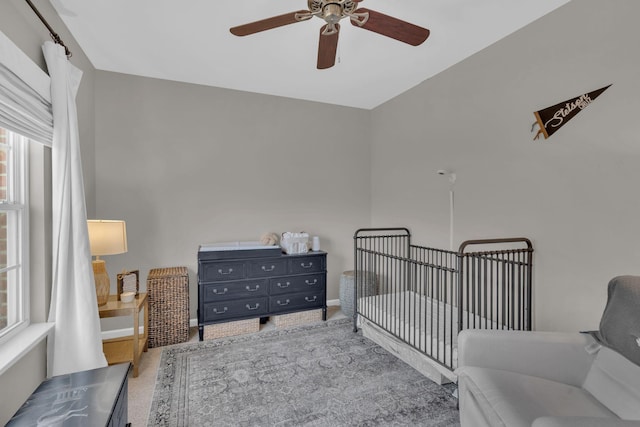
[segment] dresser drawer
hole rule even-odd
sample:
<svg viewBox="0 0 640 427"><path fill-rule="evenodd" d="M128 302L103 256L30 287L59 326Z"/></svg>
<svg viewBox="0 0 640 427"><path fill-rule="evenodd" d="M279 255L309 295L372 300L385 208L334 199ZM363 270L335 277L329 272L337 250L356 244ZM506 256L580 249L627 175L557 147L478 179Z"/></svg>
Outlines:
<svg viewBox="0 0 640 427"><path fill-rule="evenodd" d="M233 262L204 262L200 264L201 270L199 276L199 281L203 283L210 282L236 280L245 278L245 262Z"/></svg>
<svg viewBox="0 0 640 427"><path fill-rule="evenodd" d="M286 259L275 258L277 259L266 259L251 261L247 261L248 271L248 277L252 278L255 277L269 277L282 275L287 273Z"/></svg>
<svg viewBox="0 0 640 427"><path fill-rule="evenodd" d="M321 273L317 274L298 276L293 276L269 279L269 295L276 295L301 292L308 292L312 291L316 292L325 290L325 274Z"/></svg>
<svg viewBox="0 0 640 427"><path fill-rule="evenodd" d="M284 312L288 311L303 310L309 308L323 307L325 304L325 296L324 292L310 292L308 293L288 294L284 295L274 296L269 297L270 313Z"/></svg>
<svg viewBox="0 0 640 427"><path fill-rule="evenodd" d="M310 256L306 257L297 257L289 260L290 264L289 269L290 274L302 274L319 272L324 271L323 258L319 256Z"/></svg>
<svg viewBox="0 0 640 427"><path fill-rule="evenodd" d="M208 303L204 304L203 322L211 322L219 320L223 320L232 318L249 317L249 316L258 317L268 312L268 297L260 297L258 298L250 298L239 300L224 301Z"/></svg>
<svg viewBox="0 0 640 427"><path fill-rule="evenodd" d="M204 302L222 301L222 300L242 298L249 298L268 295L268 280L263 279L261 280L251 280L232 282L221 282L202 285L203 298Z"/></svg>

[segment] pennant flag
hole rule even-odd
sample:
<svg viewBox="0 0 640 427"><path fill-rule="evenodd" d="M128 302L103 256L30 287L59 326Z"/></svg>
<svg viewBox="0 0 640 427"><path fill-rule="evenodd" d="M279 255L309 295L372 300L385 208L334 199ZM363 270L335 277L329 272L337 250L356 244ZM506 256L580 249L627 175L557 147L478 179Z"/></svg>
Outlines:
<svg viewBox="0 0 640 427"><path fill-rule="evenodd" d="M581 95L577 97L557 104L538 111L534 112L537 122L533 125L537 124L540 128L533 140L537 140L542 135L546 139L554 133L567 122L585 108L602 93L612 85L609 85L597 90Z"/></svg>

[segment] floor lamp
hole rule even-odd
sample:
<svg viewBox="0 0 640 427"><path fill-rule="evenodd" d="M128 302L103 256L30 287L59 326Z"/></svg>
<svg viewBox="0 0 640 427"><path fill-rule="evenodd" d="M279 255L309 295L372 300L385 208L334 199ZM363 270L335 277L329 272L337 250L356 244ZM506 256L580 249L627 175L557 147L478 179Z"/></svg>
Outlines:
<svg viewBox="0 0 640 427"><path fill-rule="evenodd" d="M98 307L104 305L108 302L110 291L110 280L106 268L106 264L104 260L100 259L100 256L120 254L127 252L127 247L126 226L125 221L119 220L87 220L91 255L96 257L92 262L95 281L97 300Z"/></svg>

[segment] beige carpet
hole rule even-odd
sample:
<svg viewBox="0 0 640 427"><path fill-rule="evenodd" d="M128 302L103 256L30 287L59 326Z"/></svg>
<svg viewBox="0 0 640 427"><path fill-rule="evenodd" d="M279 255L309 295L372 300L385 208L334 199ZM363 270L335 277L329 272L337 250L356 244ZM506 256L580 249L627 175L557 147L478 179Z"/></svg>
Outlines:
<svg viewBox="0 0 640 427"><path fill-rule="evenodd" d="M137 378L133 378L130 373L129 379L128 398L128 407L129 421L133 427L143 427L147 426L148 418L154 391L158 368L162 351L162 347L150 349L142 355L139 368L139 374ZM345 317L338 306L328 307L327 314L327 319L337 319ZM197 328L195 327L190 329L190 337L189 342L198 342L198 337ZM270 322L267 323L261 326L259 333L273 329L274 325Z"/></svg>

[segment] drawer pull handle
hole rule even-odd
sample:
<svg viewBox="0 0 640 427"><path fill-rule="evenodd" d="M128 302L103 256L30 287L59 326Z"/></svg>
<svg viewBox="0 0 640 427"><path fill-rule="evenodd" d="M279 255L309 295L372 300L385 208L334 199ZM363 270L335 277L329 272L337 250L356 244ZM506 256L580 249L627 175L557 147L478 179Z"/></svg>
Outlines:
<svg viewBox="0 0 640 427"><path fill-rule="evenodd" d="M308 298L310 297L305 297L305 301L309 302L312 303L310 302L315 302L317 300L317 296L314 296L313 299Z"/></svg>
<svg viewBox="0 0 640 427"><path fill-rule="evenodd" d="M229 307L224 307L224 310L222 311L218 311L218 309L216 308L213 309L213 312L216 314L223 314L227 312L228 308Z"/></svg>
<svg viewBox="0 0 640 427"><path fill-rule="evenodd" d="M216 288L214 288L213 291L214 294L219 295L223 295L227 293L228 292L228 288L225 288L221 291L220 291Z"/></svg>
<svg viewBox="0 0 640 427"><path fill-rule="evenodd" d="M252 292L258 291L261 285L257 284L256 283L255 288L252 288L248 285L245 287L247 291Z"/></svg>
<svg viewBox="0 0 640 427"><path fill-rule="evenodd" d="M289 283L288 281L284 284L280 282L277 283L277 286L284 289L284 288L288 288L290 285L290 281Z"/></svg>
<svg viewBox="0 0 640 427"><path fill-rule="evenodd" d="M318 283L318 279L314 279L312 282L307 279L306 281L305 279L305 282L307 285L312 286Z"/></svg>
<svg viewBox="0 0 640 427"><path fill-rule="evenodd" d="M313 262L308 262L310 263L306 264L303 262L300 263L300 264L302 268L308 269L309 268L313 267Z"/></svg>
<svg viewBox="0 0 640 427"><path fill-rule="evenodd" d="M271 265L270 268L267 268L267 267L263 265L264 266L261 266L262 271L269 272L273 271L274 269L275 271L275 265Z"/></svg>
<svg viewBox="0 0 640 427"><path fill-rule="evenodd" d="M222 275L228 275L232 273L233 272L233 268L229 268L227 272L225 272L221 269L218 269L218 273Z"/></svg>
<svg viewBox="0 0 640 427"><path fill-rule="evenodd" d="M277 304L281 306L285 306L289 304L290 302L290 300L288 299L284 302L279 301L281 300L277 300Z"/></svg>
<svg viewBox="0 0 640 427"><path fill-rule="evenodd" d="M256 303L255 307L252 307L248 304L246 304L246 308L249 310L257 310L260 306L260 304L258 303Z"/></svg>

